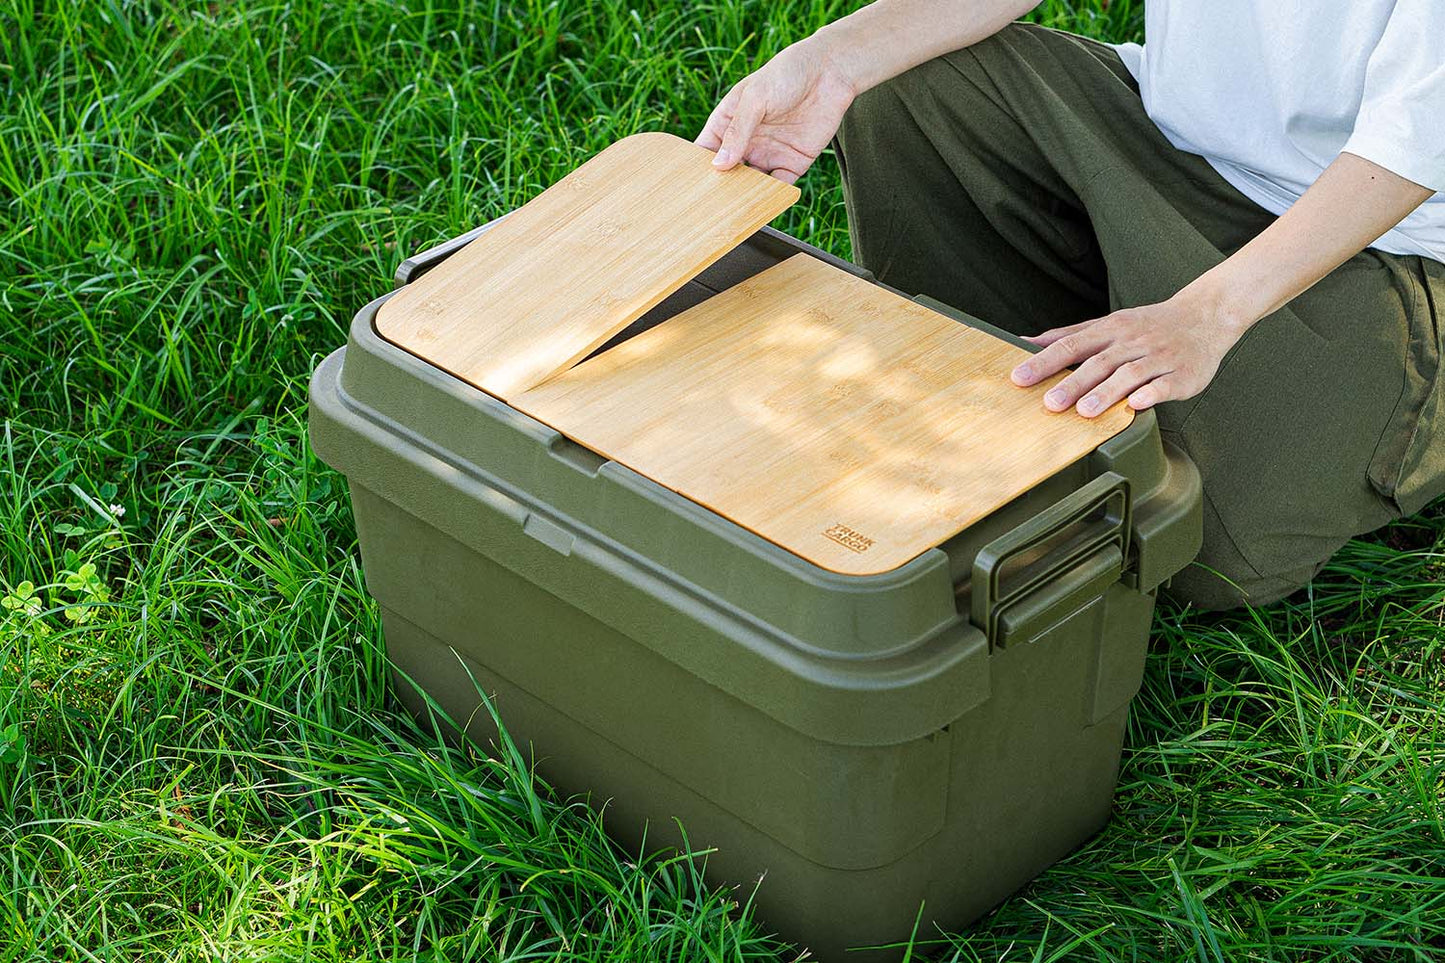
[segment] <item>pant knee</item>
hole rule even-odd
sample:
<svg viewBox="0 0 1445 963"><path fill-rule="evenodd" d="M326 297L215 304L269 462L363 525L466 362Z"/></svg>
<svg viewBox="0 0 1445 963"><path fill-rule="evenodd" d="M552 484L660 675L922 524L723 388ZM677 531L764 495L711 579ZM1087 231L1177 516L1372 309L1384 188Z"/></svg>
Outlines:
<svg viewBox="0 0 1445 963"><path fill-rule="evenodd" d="M1245 557L1232 534L1226 530L1207 496L1204 502L1204 536L1202 548L1195 561L1173 577L1163 593L1175 601L1201 610L1220 611L1249 606L1259 607L1273 603L1306 586L1319 573L1332 553L1322 553L1317 547L1312 551L1302 551L1297 564L1276 570L1262 571Z"/></svg>
<svg viewBox="0 0 1445 963"><path fill-rule="evenodd" d="M925 63L859 94L845 113L833 145L841 171L854 258L885 281L891 266L917 271L932 260L927 242L938 239L940 252L945 246L938 236L943 227L959 228L958 217L941 212L957 207L967 188L959 179L960 170L976 170L972 125L980 112L968 104L969 85L958 85L956 73L939 58ZM913 294L920 290L916 283L904 282L904 288Z"/></svg>
<svg viewBox="0 0 1445 963"><path fill-rule="evenodd" d="M1200 559L1173 577L1162 593L1180 604L1207 611L1224 611L1248 606L1261 607L1283 599L1309 584L1325 563L1321 563L1293 573L1260 577L1250 572L1222 572Z"/></svg>
<svg viewBox="0 0 1445 963"><path fill-rule="evenodd" d="M968 121L979 113L968 105L972 97L983 97L987 85L988 63L999 59L1003 50L1011 44L1010 35L1023 24L1011 24L998 33L968 48L939 56L916 66L859 94L846 112L841 125L839 138L846 152L851 141L856 152L863 145L883 146L885 153L893 153L903 146L899 141L920 132L929 122L939 119L938 105L947 105L946 115L951 119L950 134L954 138L967 134ZM920 114L928 115L926 121L920 119Z"/></svg>

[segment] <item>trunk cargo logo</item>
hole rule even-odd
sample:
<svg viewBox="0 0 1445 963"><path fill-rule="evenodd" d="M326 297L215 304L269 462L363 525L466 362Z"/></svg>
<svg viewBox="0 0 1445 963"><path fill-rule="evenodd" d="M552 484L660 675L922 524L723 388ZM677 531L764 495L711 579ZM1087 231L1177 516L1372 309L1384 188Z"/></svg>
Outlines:
<svg viewBox="0 0 1445 963"><path fill-rule="evenodd" d="M822 532L824 536L853 551L859 553L865 552L875 544L874 539L868 537L848 526L841 524L836 524Z"/></svg>

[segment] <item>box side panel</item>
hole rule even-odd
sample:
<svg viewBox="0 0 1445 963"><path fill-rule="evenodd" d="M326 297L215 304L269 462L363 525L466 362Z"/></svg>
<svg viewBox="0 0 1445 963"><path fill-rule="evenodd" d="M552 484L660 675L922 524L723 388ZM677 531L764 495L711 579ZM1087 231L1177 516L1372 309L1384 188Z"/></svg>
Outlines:
<svg viewBox="0 0 1445 963"><path fill-rule="evenodd" d="M790 856L840 871L890 864L941 830L947 798L949 736L946 731L889 748L840 746L807 738L667 663L577 611L561 607L539 612L535 590L493 571L494 581L477 587L478 603L488 611L463 634L451 623L424 627L385 608L387 651L397 668L426 690L469 734L487 733L492 720L480 706L479 691L462 667L484 667L489 679L554 710L567 725L540 735L526 725L527 714L505 701L496 703L509 728L533 741L550 779L570 791L592 791L628 800L655 800L658 779L679 784L786 849ZM588 749L600 738L632 760L626 768L600 767ZM531 609L525 619L507 619L499 609L523 605ZM684 811L658 810L651 814L661 820L692 816ZM628 777L634 767L645 777Z"/></svg>
<svg viewBox="0 0 1445 963"><path fill-rule="evenodd" d="M691 786L644 760L626 732L601 733L572 716L568 699L539 698L476 659L459 654L418 625L386 612L388 649L407 678L398 689L414 712L422 708L411 682L419 684L456 717L472 720L467 734L484 742L495 736L489 716L478 708L478 689L491 697L518 745L535 753L540 773L563 792L590 792L593 807L606 807L605 828L624 846L635 851L645 835L649 849L684 843L692 850L716 849L706 857L710 881L741 885L743 899L755 887L758 916L785 936L813 949L820 959L897 960L898 953L859 955L844 948L906 940L922 904L921 940L964 927L1098 831L1108 820L1127 711L1125 706L1089 725L1094 699L1090 690L1100 652L1113 647L1134 653L1147 630L1149 609L1122 586L1034 638L999 651L1000 695L954 722L947 737L948 758L937 765L947 780L945 821L929 839L884 865L855 868L824 865L808 847L834 834L855 838L868 827L837 808L838 785L803 771L766 772L766 764L743 779L782 779L789 791L777 806L796 823L795 838L808 841L801 853L737 814L727 794ZM776 753L775 745L759 742L740 703L719 716L705 709L699 714L719 736L701 760L725 778L739 758L748 766ZM856 793L877 775L859 769L846 774L848 790ZM633 694L654 696L644 671ZM697 750L684 736L676 751ZM682 711L667 724L687 725Z"/></svg>

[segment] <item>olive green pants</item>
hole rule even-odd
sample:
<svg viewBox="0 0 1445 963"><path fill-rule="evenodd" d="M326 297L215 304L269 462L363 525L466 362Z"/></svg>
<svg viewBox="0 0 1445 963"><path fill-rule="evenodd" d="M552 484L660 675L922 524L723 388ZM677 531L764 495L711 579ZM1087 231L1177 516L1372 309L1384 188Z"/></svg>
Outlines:
<svg viewBox="0 0 1445 963"><path fill-rule="evenodd" d="M1201 157L1174 149L1143 111L1136 84L1111 48L1084 38L1017 23L982 43L928 62L860 96L846 116L835 144L843 175L855 259L881 280L911 294L924 293L1017 334L1032 334L1127 307L1165 300L1269 225L1274 218L1231 187ZM1161 429L1199 465L1205 493L1204 547L1197 562L1173 580L1172 594L1206 608L1272 602L1307 583L1346 540L1419 508L1445 489L1445 402L1437 375L1445 310L1445 265L1433 260L1366 250L1289 304L1253 326L1230 352L1203 394L1156 408Z"/></svg>

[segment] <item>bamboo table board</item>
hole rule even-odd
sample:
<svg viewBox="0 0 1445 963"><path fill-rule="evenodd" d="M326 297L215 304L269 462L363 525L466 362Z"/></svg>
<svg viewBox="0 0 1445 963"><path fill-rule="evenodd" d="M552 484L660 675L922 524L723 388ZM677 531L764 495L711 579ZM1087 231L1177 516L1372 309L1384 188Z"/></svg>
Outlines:
<svg viewBox="0 0 1445 963"><path fill-rule="evenodd" d="M376 312L376 330L386 339L505 401L572 366L792 204L799 190L761 172L740 166L723 173L711 167L712 152L668 134L643 132L612 144L416 281L403 287Z"/></svg>
<svg viewBox="0 0 1445 963"><path fill-rule="evenodd" d="M1093 419L1045 410L1041 394L1063 375L1028 389L1012 385L1008 373L1028 352L801 253L512 399L510 403L577 442L666 486L827 570L856 575L889 572L1085 455L1131 423L1133 413L1122 403Z"/></svg>

